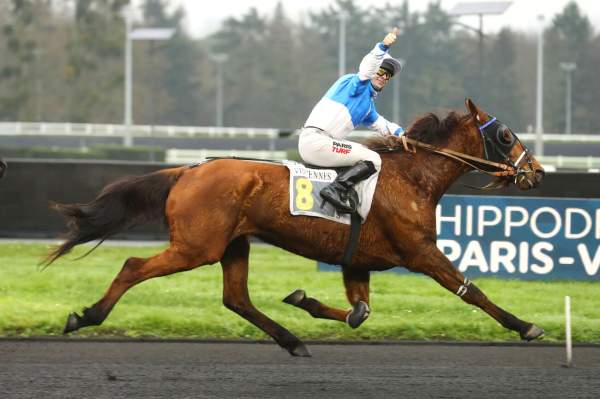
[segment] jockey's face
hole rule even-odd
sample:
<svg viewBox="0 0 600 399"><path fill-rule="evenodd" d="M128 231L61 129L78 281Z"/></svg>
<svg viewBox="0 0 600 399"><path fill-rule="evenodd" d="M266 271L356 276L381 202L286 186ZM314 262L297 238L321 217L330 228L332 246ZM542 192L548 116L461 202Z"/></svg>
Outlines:
<svg viewBox="0 0 600 399"><path fill-rule="evenodd" d="M371 82L374 88L378 91L382 90L391 78L391 73L387 70L383 68L379 68L378 72L377 73L371 80Z"/></svg>

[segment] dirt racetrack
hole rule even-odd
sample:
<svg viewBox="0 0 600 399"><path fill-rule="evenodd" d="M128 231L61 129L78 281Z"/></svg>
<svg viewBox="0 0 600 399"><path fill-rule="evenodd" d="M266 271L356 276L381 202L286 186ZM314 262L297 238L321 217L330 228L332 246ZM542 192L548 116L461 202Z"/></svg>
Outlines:
<svg viewBox="0 0 600 399"><path fill-rule="evenodd" d="M312 358L293 358L273 343L244 343L176 341L105 341L45 339L39 340L0 339L0 398L325 398L600 398L600 346L580 346L574 348L574 368L564 368L564 347L537 344L504 346L496 345L400 343L396 344L324 344L307 342Z"/></svg>

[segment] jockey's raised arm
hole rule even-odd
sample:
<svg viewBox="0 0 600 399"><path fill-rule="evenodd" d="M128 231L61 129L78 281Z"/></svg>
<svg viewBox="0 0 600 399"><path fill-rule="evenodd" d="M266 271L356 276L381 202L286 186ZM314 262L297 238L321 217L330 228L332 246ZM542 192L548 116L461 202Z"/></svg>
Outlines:
<svg viewBox="0 0 600 399"><path fill-rule="evenodd" d="M387 54L391 45L395 42L398 29L394 28L392 32L388 33L382 42L376 44L374 48L367 54L363 58L359 66L358 78L362 81L369 80L375 77L385 58L393 58Z"/></svg>

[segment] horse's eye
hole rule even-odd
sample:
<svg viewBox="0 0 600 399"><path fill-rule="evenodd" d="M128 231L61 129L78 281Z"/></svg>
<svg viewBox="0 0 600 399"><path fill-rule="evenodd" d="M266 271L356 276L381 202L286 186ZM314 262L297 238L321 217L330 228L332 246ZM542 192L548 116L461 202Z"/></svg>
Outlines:
<svg viewBox="0 0 600 399"><path fill-rule="evenodd" d="M508 145L512 144L514 140L514 138L512 134L507 128L503 127L502 127L498 130L497 135L499 142L503 144Z"/></svg>

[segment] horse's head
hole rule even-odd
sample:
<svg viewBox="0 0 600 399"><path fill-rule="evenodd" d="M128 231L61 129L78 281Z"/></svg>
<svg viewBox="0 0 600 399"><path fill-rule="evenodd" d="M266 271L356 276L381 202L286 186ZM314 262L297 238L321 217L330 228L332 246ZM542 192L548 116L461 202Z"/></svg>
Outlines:
<svg viewBox="0 0 600 399"><path fill-rule="evenodd" d="M480 140L483 156L486 160L509 166L511 173L499 179L506 183L512 182L520 189L525 190L537 187L543 179L545 173L543 168L511 129L494 117L482 110L469 99L465 99L466 106L471 116L470 130L472 134Z"/></svg>

